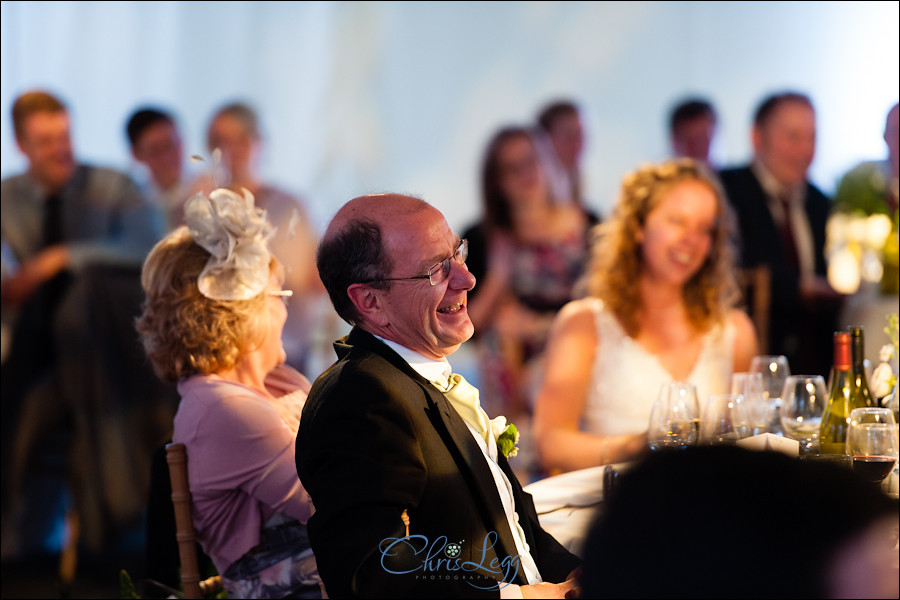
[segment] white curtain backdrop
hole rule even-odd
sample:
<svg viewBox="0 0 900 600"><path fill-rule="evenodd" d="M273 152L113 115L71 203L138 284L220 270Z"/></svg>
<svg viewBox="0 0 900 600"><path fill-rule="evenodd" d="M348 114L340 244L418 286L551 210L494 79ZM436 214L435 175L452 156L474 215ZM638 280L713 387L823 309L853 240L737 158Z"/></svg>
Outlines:
<svg viewBox="0 0 900 600"><path fill-rule="evenodd" d="M502 124L530 122L541 105L557 96L575 99L587 110L586 193L595 209L608 214L623 173L644 161L664 158L669 151L665 120L672 103L691 92L709 97L720 112L720 129L716 155L721 163L739 163L750 159L749 128L753 110L763 95L789 87L810 94L817 108L819 135L812 180L831 193L839 176L859 160L886 155L882 134L886 111L898 99L899 2L71 2L3 1L0 21L2 31L0 173L5 177L25 168L16 147L9 112L16 95L39 86L59 94L72 108L76 152L82 160L134 171L123 128L129 115L137 106L153 102L172 109L179 116L189 153L206 153L203 130L216 107L235 98L250 101L261 113L266 144L262 167L266 178L306 197L320 230L337 208L353 196L377 190L419 194L445 212L452 227L461 228L479 216L477 177L482 149L491 133Z"/></svg>

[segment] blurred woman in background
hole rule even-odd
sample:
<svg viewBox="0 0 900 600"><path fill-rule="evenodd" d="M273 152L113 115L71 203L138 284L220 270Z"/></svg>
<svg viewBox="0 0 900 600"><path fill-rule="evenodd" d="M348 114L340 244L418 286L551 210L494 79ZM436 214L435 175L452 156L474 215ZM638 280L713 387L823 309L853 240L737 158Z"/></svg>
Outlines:
<svg viewBox="0 0 900 600"><path fill-rule="evenodd" d="M505 127L496 132L487 145L482 164L481 181L483 216L479 222L469 227L463 235L469 242L468 267L479 282L469 294L468 310L475 327L482 369L480 386L495 412L505 412L509 418L522 422L531 418L536 375L552 319L558 310L573 298L573 286L585 268L588 255L589 220L582 208L570 198L557 198L553 194L548 175L547 153L552 151L532 129L523 127Z"/></svg>
<svg viewBox="0 0 900 600"><path fill-rule="evenodd" d="M259 116L252 106L239 102L233 102L220 107L211 118L207 130L207 145L210 153L220 150L225 186L239 192L241 188L248 189L255 198L256 205L267 212L268 220L277 228L270 242L272 252L284 266L284 286L293 292L292 306L285 329L284 338L288 364L298 369L315 375L334 358L331 342L341 335L339 329L343 324L332 309L315 268L315 253L318 237L316 229L310 218L304 201L292 193L263 180L259 172L259 163L264 146ZM211 189L218 186L206 184L203 189Z"/></svg>

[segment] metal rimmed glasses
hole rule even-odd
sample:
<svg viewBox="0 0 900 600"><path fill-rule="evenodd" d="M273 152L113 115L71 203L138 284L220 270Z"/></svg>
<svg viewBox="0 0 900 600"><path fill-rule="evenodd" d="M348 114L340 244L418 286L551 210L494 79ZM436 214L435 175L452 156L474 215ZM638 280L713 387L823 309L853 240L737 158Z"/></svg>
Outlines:
<svg viewBox="0 0 900 600"><path fill-rule="evenodd" d="M428 279L432 286L438 285L446 280L449 275L451 267L451 262L454 261L461 265L465 264L468 254L468 241L463 238L453 255L435 264L429 269L427 274L415 276L405 277L373 279L357 282L360 283L371 283L383 281L415 280L420 279Z"/></svg>

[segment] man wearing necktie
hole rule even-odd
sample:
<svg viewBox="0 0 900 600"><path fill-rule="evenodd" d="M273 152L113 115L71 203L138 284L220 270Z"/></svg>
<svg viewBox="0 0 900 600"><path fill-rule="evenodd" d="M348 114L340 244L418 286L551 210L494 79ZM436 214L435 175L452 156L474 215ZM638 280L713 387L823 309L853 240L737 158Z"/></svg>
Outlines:
<svg viewBox="0 0 900 600"><path fill-rule="evenodd" d="M8 354L3 356L3 486L4 535L13 556L36 554L56 539L57 515L65 501L62 488L68 482L81 523L81 541L90 551L100 551L115 536L142 516L152 446L166 431L155 415L173 415L178 393L163 388L144 359L132 325L143 296L139 269L147 252L163 235L161 214L141 196L135 183L121 171L78 163L73 150L69 112L61 100L44 91L25 92L14 101L12 116L17 145L28 162L27 170L0 181L0 208L4 261L12 258L13 268L3 270L2 293L3 322L10 325L12 336ZM139 431L129 430L118 419L140 424Z"/></svg>
<svg viewBox="0 0 900 600"><path fill-rule="evenodd" d="M826 282L825 240L826 228L831 202L818 188L808 181L807 174L815 152L816 125L814 109L808 97L792 91L769 96L756 109L752 134L754 157L748 166L721 170L720 176L724 189L737 215L741 238L741 258L744 267L767 265L771 273L771 302L767 354L786 354L792 371L827 375L831 362L831 335L836 327L841 298Z"/></svg>
<svg viewBox="0 0 900 600"><path fill-rule="evenodd" d="M315 381L303 412L296 447L297 471L316 508L308 526L311 543L329 597L560 597L575 589L574 572L581 562L540 527L530 496L524 492L495 441L497 434L480 404L476 389L453 373L447 358L475 331L466 310L467 293L476 283L466 267L467 243L452 233L442 213L420 199L390 193L354 198L338 211L320 243L317 258L318 271L338 314L354 327L348 335L334 343L339 360Z"/></svg>

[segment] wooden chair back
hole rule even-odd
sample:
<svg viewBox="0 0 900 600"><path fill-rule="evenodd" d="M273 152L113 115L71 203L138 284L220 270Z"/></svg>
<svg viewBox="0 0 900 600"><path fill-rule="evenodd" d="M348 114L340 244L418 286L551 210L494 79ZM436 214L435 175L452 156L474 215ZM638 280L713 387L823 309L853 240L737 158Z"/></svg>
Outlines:
<svg viewBox="0 0 900 600"><path fill-rule="evenodd" d="M769 321L771 301L771 273L768 265L759 265L754 267L739 269L738 279L748 311L757 331L759 346L759 354L764 355L769 353Z"/></svg>
<svg viewBox="0 0 900 600"><path fill-rule="evenodd" d="M222 578L217 575L201 581L196 544L196 534L192 520L192 508L188 477L186 447L179 443L168 443L166 447L166 456L169 469L172 491L171 495L175 513L176 531L181 569L181 582L185 599L202 599L223 589Z"/></svg>

